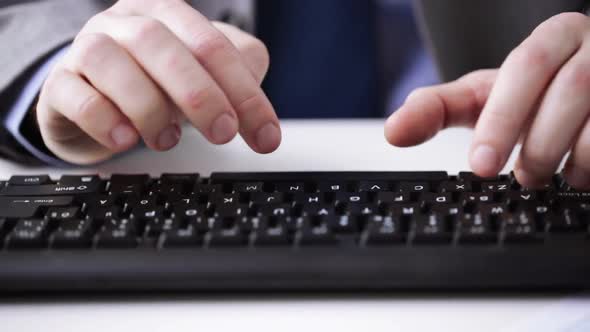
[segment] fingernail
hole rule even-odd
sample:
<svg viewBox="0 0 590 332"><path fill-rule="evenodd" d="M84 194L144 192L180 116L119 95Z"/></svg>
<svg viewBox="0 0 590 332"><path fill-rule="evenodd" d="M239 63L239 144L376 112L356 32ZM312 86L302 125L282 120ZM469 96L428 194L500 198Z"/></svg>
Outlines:
<svg viewBox="0 0 590 332"><path fill-rule="evenodd" d="M134 129L128 125L124 124L120 124L111 130L111 137L115 144L119 147L126 147L131 145L135 143L138 138L138 135Z"/></svg>
<svg viewBox="0 0 590 332"><path fill-rule="evenodd" d="M577 167L572 167L567 170L566 176L569 184L575 188L586 188L590 187L590 174Z"/></svg>
<svg viewBox="0 0 590 332"><path fill-rule="evenodd" d="M213 123L211 127L211 136L213 143L218 144L224 144L232 140L235 136L237 134L238 128L237 120L229 114L225 113L218 117Z"/></svg>
<svg viewBox="0 0 590 332"><path fill-rule="evenodd" d="M473 151L470 159L471 165L475 171L481 175L487 176L491 176L495 175L498 171L499 163L499 158L498 154L495 149L488 145L483 144L476 147Z"/></svg>
<svg viewBox="0 0 590 332"><path fill-rule="evenodd" d="M277 148L280 143L281 139L281 133L279 128L273 123L268 123L259 129L256 135L256 143L260 153L268 153L273 151Z"/></svg>
<svg viewBox="0 0 590 332"><path fill-rule="evenodd" d="M159 136L157 142L159 150L168 150L172 148L179 142L180 136L180 129L178 125L171 125L162 131Z"/></svg>

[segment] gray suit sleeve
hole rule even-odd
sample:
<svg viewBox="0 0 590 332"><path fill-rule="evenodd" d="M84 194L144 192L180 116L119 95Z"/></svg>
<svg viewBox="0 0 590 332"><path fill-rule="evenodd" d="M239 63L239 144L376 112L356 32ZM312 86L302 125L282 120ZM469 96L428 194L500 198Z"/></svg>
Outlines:
<svg viewBox="0 0 590 332"><path fill-rule="evenodd" d="M2 45L2 52L0 52L0 93L5 90L29 67L50 52L71 40L82 27L87 20L106 6L108 2L89 0L54 0L20 1L0 0L0 45Z"/></svg>

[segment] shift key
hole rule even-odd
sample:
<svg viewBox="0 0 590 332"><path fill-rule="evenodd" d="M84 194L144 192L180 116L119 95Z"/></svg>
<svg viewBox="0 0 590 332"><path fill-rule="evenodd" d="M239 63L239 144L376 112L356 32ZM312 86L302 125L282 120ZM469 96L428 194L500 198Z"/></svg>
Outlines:
<svg viewBox="0 0 590 332"><path fill-rule="evenodd" d="M73 197L69 196L60 196L58 197L0 197L0 217L9 218L31 218L35 216L39 207L60 206L68 206L73 204Z"/></svg>
<svg viewBox="0 0 590 332"><path fill-rule="evenodd" d="M99 187L98 184L91 184L85 185L50 185L28 186L6 186L0 193L1 196L48 196L71 195L88 194L97 192Z"/></svg>

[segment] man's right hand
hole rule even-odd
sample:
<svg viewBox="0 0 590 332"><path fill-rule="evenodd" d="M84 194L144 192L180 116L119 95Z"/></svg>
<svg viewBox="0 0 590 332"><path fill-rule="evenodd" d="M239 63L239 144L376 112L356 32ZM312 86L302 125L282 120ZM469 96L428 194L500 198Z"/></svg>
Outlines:
<svg viewBox="0 0 590 332"><path fill-rule="evenodd" d="M270 153L279 146L281 139L279 122L271 104L260 87L269 65L268 52L262 42L242 31L223 23L211 22L182 0L120 0L114 6L90 19L76 38L67 54L53 69L43 87L37 108L37 117L41 133L47 147L60 158L76 164L87 164L102 161L117 153L131 149L141 138L149 148L159 151L168 150L177 144L181 135L180 124L185 118L213 144L226 144L239 132L252 149L260 153Z"/></svg>

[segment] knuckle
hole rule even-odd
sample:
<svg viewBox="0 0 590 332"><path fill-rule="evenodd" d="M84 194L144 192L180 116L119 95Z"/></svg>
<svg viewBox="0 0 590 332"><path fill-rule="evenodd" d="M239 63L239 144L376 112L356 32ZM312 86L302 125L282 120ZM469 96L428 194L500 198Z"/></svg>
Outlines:
<svg viewBox="0 0 590 332"><path fill-rule="evenodd" d="M100 66L103 64L108 54L108 49L113 45L113 40L105 34L95 33L80 35L75 44L76 53L75 60L78 66L84 68Z"/></svg>
<svg viewBox="0 0 590 332"><path fill-rule="evenodd" d="M543 46L539 44L541 43L531 41L529 40L524 43L513 51L511 53L508 58L511 61L517 66L521 68L545 68L549 64L551 55L549 51Z"/></svg>
<svg viewBox="0 0 590 332"><path fill-rule="evenodd" d="M586 91L590 86L590 63L577 63L572 65L565 68L563 73L566 84L574 88L580 89Z"/></svg>
<svg viewBox="0 0 590 332"><path fill-rule="evenodd" d="M142 17L138 22L132 38L137 43L144 43L150 40L161 40L158 38L166 29L165 25L161 22L155 19L148 17Z"/></svg>
<svg viewBox="0 0 590 332"><path fill-rule="evenodd" d="M429 88L425 87L423 87L415 89L408 95L407 100L417 99L421 99L429 97L431 95L431 91Z"/></svg>
<svg viewBox="0 0 590 332"><path fill-rule="evenodd" d="M252 40L247 43L243 51L246 55L247 54L255 68L256 71L262 73L266 73L270 65L270 55L268 49L264 43L260 40L256 38L252 38Z"/></svg>
<svg viewBox="0 0 590 332"><path fill-rule="evenodd" d="M158 0L153 3L153 10L158 12L161 11L166 11L170 9L174 8L182 2L184 0ZM143 3L146 1L142 0L138 1Z"/></svg>
<svg viewBox="0 0 590 332"><path fill-rule="evenodd" d="M103 96L97 93L93 93L84 99L76 106L76 110L74 116L74 122L78 123L82 122L86 122L94 118L96 114L100 113L100 111L109 107L109 101Z"/></svg>
<svg viewBox="0 0 590 332"><path fill-rule="evenodd" d="M212 85L207 87L199 89L192 90L187 93L183 99L183 103L193 115L199 113L205 109L211 102L218 98L217 89Z"/></svg>
<svg viewBox="0 0 590 332"><path fill-rule="evenodd" d="M155 97L147 97L144 103L138 107L136 111L132 112L134 115L132 120L142 131L157 132L169 123L168 112L161 99Z"/></svg>
<svg viewBox="0 0 590 332"><path fill-rule="evenodd" d="M241 114L247 113L251 110L263 110L266 106L266 96L262 93L258 92L252 94L238 103L236 111Z"/></svg>
<svg viewBox="0 0 590 332"><path fill-rule="evenodd" d="M206 62L211 59L221 56L226 52L230 52L230 43L222 33L218 32L208 32L202 34L194 39L193 45L190 46L190 49L197 58L201 61Z"/></svg>
<svg viewBox="0 0 590 332"><path fill-rule="evenodd" d="M54 91L59 88L59 81L61 76L64 75L64 69L56 68L54 68L50 73L46 79L44 83L42 88L43 92L50 93Z"/></svg>

